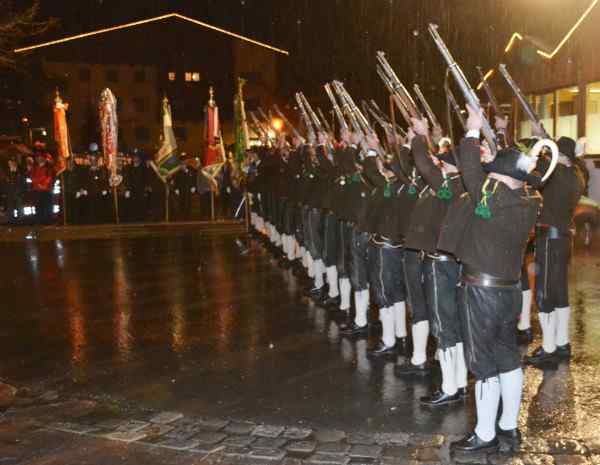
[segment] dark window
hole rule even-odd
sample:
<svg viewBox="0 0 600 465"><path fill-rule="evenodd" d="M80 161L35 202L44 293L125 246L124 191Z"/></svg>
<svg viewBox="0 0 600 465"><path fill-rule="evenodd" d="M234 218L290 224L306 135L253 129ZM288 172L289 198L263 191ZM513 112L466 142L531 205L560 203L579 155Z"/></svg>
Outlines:
<svg viewBox="0 0 600 465"><path fill-rule="evenodd" d="M114 83L118 82L118 70L114 69L108 69L106 73L106 78L108 82L112 82Z"/></svg>
<svg viewBox="0 0 600 465"><path fill-rule="evenodd" d="M174 133L177 140L182 142L186 141L187 137L187 129L184 127L174 127Z"/></svg>
<svg viewBox="0 0 600 465"><path fill-rule="evenodd" d="M136 112L142 113L146 111L145 99L141 98L133 98L133 102L134 106Z"/></svg>
<svg viewBox="0 0 600 465"><path fill-rule="evenodd" d="M137 82L144 82L146 78L145 70L143 69L139 69L134 72L134 81Z"/></svg>
<svg viewBox="0 0 600 465"><path fill-rule="evenodd" d="M245 73L240 73L242 78L246 80L251 83L258 83L262 82L262 74L259 72L243 72Z"/></svg>
<svg viewBox="0 0 600 465"><path fill-rule="evenodd" d="M89 68L85 68L85 67L79 69L79 80L82 81L90 81L91 76L91 72Z"/></svg>
<svg viewBox="0 0 600 465"><path fill-rule="evenodd" d="M150 137L150 132L148 128L144 126L140 126L135 129L135 136L137 141L140 142L145 142L149 141Z"/></svg>

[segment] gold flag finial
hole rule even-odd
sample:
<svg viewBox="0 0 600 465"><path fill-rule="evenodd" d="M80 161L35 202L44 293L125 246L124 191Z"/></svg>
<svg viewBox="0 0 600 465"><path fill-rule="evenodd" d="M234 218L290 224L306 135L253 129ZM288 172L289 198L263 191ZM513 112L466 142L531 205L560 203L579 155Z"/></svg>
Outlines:
<svg viewBox="0 0 600 465"><path fill-rule="evenodd" d="M60 95L60 93L58 87L56 87L55 90L55 97L54 99L55 103L62 103L62 99Z"/></svg>
<svg viewBox="0 0 600 465"><path fill-rule="evenodd" d="M215 106L214 95L214 89L211 85L209 88L209 100L208 104L210 107L214 107Z"/></svg>

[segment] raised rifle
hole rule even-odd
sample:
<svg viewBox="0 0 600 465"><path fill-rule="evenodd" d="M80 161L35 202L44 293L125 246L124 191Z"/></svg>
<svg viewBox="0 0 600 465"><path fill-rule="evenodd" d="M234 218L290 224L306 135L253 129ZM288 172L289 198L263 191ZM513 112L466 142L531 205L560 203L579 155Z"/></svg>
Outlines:
<svg viewBox="0 0 600 465"><path fill-rule="evenodd" d="M483 87L488 98L489 103L494 112L495 115L501 117L503 116L503 112L502 112L497 100L494 95L490 85L485 78L485 76L481 67L477 66L476 68L480 76Z"/></svg>
<svg viewBox="0 0 600 465"><path fill-rule="evenodd" d="M365 135L374 133L373 129L370 125L368 121L345 88L343 83L336 81L340 91L342 92L343 97L346 102L351 113L356 120L361 130L360 132Z"/></svg>
<svg viewBox="0 0 600 465"><path fill-rule="evenodd" d="M392 127L393 125L394 129L404 137L407 133L397 124L393 124L386 114L382 111L378 105L375 100L371 99L370 102L371 108L376 111L380 118L388 122Z"/></svg>
<svg viewBox="0 0 600 465"><path fill-rule="evenodd" d="M525 97L518 85L517 85L508 71L505 64L499 64L499 70L511 88L517 99L522 109L538 134L543 134L543 138L548 139L552 139L543 126L537 115Z"/></svg>
<svg viewBox="0 0 600 465"><path fill-rule="evenodd" d="M447 100L450 106L454 111L464 131L466 131L466 121L461 109L457 102L456 98L448 85L445 85L445 89Z"/></svg>
<svg viewBox="0 0 600 465"><path fill-rule="evenodd" d="M268 141L270 139L268 133L262 125L262 124L258 119L256 115L253 111L250 111L249 114L253 124L257 130L257 131L261 137L265 137Z"/></svg>
<svg viewBox="0 0 600 465"><path fill-rule="evenodd" d="M259 114L263 121L262 121L264 125L268 128L271 126L271 121L265 112L262 108L263 107L258 107L257 110Z"/></svg>
<svg viewBox="0 0 600 465"><path fill-rule="evenodd" d="M422 92L418 84L414 84L414 90L417 97L426 113L429 120L433 127L441 127L439 122L425 97Z"/></svg>
<svg viewBox="0 0 600 465"><path fill-rule="evenodd" d="M316 141L316 133L312 125L310 118L306 109L300 93L296 93L295 96L296 102L302 118L306 127L308 134Z"/></svg>
<svg viewBox="0 0 600 465"><path fill-rule="evenodd" d="M273 104L273 108L275 112L284 122L289 129L293 132L294 136L295 137L301 140L305 140L303 138L295 127L287 118L281 111L277 105L278 104Z"/></svg>
<svg viewBox="0 0 600 465"><path fill-rule="evenodd" d="M378 51L376 55L381 71L386 78L394 92L402 101L405 107L412 118L422 119L422 115L412 97L406 88L399 79L395 72L387 60L383 51Z"/></svg>
<svg viewBox="0 0 600 465"><path fill-rule="evenodd" d="M329 83L324 85L324 87L326 92L330 100L340 127L342 129L348 130L349 129L348 125L340 108L338 104L334 94Z"/></svg>
<svg viewBox="0 0 600 465"><path fill-rule="evenodd" d="M450 52L439 34L437 25L429 23L429 31L435 43L446 62L466 101L472 107L474 111L480 111L481 106L480 101L476 93L470 85L464 74ZM481 132L486 140L493 155L497 154L497 149L495 135L485 115L483 115Z"/></svg>
<svg viewBox="0 0 600 465"><path fill-rule="evenodd" d="M400 112L400 113L409 127L412 123L410 119L411 117L405 104L400 97L396 94L390 81L388 77L380 66L378 64L377 68L377 72L390 94L394 103Z"/></svg>
<svg viewBox="0 0 600 465"><path fill-rule="evenodd" d="M305 96L302 92L299 92L300 97L302 100L307 113L311 120L317 132L325 132L323 125Z"/></svg>
<svg viewBox="0 0 600 465"><path fill-rule="evenodd" d="M334 132L328 120L323 113L320 107L317 107L317 112L321 119L325 128L332 138L334 137Z"/></svg>

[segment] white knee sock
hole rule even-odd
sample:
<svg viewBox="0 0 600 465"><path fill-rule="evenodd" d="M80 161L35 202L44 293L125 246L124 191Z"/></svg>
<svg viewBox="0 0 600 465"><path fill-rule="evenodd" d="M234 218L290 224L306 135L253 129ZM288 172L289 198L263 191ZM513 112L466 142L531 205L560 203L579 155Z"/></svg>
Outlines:
<svg viewBox="0 0 600 465"><path fill-rule="evenodd" d="M367 325L367 311L368 309L363 296L363 291L354 291L355 302L356 312L354 321L357 326L362 327Z"/></svg>
<svg viewBox="0 0 600 465"><path fill-rule="evenodd" d="M406 317L406 305L404 301L395 303L393 307L394 311L395 335L395 337L400 338L404 338L407 336Z"/></svg>
<svg viewBox="0 0 600 465"><path fill-rule="evenodd" d="M510 372L500 374L500 383L502 403L502 414L499 423L500 429L507 431L517 428L523 388L523 372L521 367Z"/></svg>
<svg viewBox="0 0 600 465"><path fill-rule="evenodd" d="M361 292L361 297L363 302L363 306L364 306L366 310L364 311L368 312L370 305L370 292L368 288L362 291Z"/></svg>
<svg viewBox="0 0 600 465"><path fill-rule="evenodd" d="M539 319L542 330L543 340L543 348L546 353L553 353L556 349L556 311L548 313L539 312Z"/></svg>
<svg viewBox="0 0 600 465"><path fill-rule="evenodd" d="M315 276L315 261L313 260L311 255L307 253L307 273L310 278L314 278Z"/></svg>
<svg viewBox="0 0 600 465"><path fill-rule="evenodd" d="M561 308L555 308L556 320L556 331L555 342L557 346L563 346L569 343L569 331L570 311L570 307L565 307Z"/></svg>
<svg viewBox="0 0 600 465"><path fill-rule="evenodd" d="M522 308L520 317L518 325L518 329L523 331L529 329L531 326L530 320L532 300L532 290L526 290L522 292Z"/></svg>
<svg viewBox="0 0 600 465"><path fill-rule="evenodd" d="M324 285L324 279L325 267L323 262L320 258L314 262L314 271L315 275L314 280L314 285L316 289L321 289Z"/></svg>
<svg viewBox="0 0 600 465"><path fill-rule="evenodd" d="M463 343L459 343L454 347L456 348L455 367L456 383L458 388L465 388L467 385L468 371L466 365L464 354L464 348Z"/></svg>
<svg viewBox="0 0 600 465"><path fill-rule="evenodd" d="M426 354L426 350L429 332L429 321L420 321L419 323L413 324L411 330L413 341L413 355L410 362L414 365L419 365L425 363L427 359Z"/></svg>
<svg viewBox="0 0 600 465"><path fill-rule="evenodd" d="M379 309L379 318L382 324L382 340L386 347L391 347L395 346L395 335L394 312L394 307L387 307Z"/></svg>
<svg viewBox="0 0 600 465"><path fill-rule="evenodd" d="M336 266L331 266L326 268L327 280L329 287L329 297L334 298L339 296L340 294L338 286L338 274Z"/></svg>
<svg viewBox="0 0 600 465"><path fill-rule="evenodd" d="M496 421L500 397L500 384L497 376L492 378L488 378L485 382L477 381L475 388L476 407L477 415L477 424L475 428L475 432L479 438L485 441L490 441L494 439L496 435Z"/></svg>
<svg viewBox="0 0 600 465"><path fill-rule="evenodd" d="M287 256L289 248L289 236L288 236L284 234L281 237L281 243L282 249L285 255Z"/></svg>
<svg viewBox="0 0 600 465"><path fill-rule="evenodd" d="M296 238L294 236L292 239L292 244L293 254L292 252L293 257L292 260L298 259L302 259L302 254L301 249Z"/></svg>
<svg viewBox="0 0 600 465"><path fill-rule="evenodd" d="M340 303L340 310L346 311L350 309L351 305L351 292L352 290L350 280L347 278L341 278L339 281L339 288L341 296Z"/></svg>
<svg viewBox="0 0 600 465"><path fill-rule="evenodd" d="M438 349L440 366L442 375L442 391L449 395L454 395L458 390L455 373L455 367L456 347L452 347L445 350Z"/></svg>
<svg viewBox="0 0 600 465"><path fill-rule="evenodd" d="M301 247L300 250L302 261L302 265L305 267L303 268L308 268L308 253L304 247Z"/></svg>

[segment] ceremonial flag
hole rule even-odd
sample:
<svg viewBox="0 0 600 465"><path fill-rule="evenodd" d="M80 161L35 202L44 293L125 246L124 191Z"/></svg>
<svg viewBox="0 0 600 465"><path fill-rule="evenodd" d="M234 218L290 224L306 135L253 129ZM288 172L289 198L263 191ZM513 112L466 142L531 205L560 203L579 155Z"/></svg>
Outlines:
<svg viewBox="0 0 600 465"><path fill-rule="evenodd" d="M122 176L118 176L118 165L117 161L118 149L118 133L117 100L113 93L107 87L101 92L99 107L99 114L101 130L102 146L105 164L110 174L109 182L112 187L118 186L122 180Z"/></svg>
<svg viewBox="0 0 600 465"><path fill-rule="evenodd" d="M241 167L246 157L246 152L249 146L249 139L248 128L245 109L245 105L243 97L243 87L246 82L244 79L238 78L238 91L234 100L234 116L235 138L235 151L234 156L238 167Z"/></svg>
<svg viewBox="0 0 600 465"><path fill-rule="evenodd" d="M182 165L177 153L177 145L173 129L171 109L169 102L166 95L163 100L163 131L162 144L158 152L155 156L155 160L151 164L154 169L161 180L166 183L171 176L181 169Z"/></svg>
<svg viewBox="0 0 600 465"><path fill-rule="evenodd" d="M209 101L205 109L205 129L204 134L205 138L206 150L204 155L202 172L209 181L215 191L218 187L217 177L225 162L225 151L222 139L219 120L219 110L214 100L214 95L213 88L209 87Z"/></svg>
<svg viewBox="0 0 600 465"><path fill-rule="evenodd" d="M66 170L66 161L71 155L71 150L66 119L66 112L68 109L68 104L63 102L57 89L54 104L53 110L54 120L54 137L57 149L57 158L55 166L56 166L57 175L59 175Z"/></svg>

